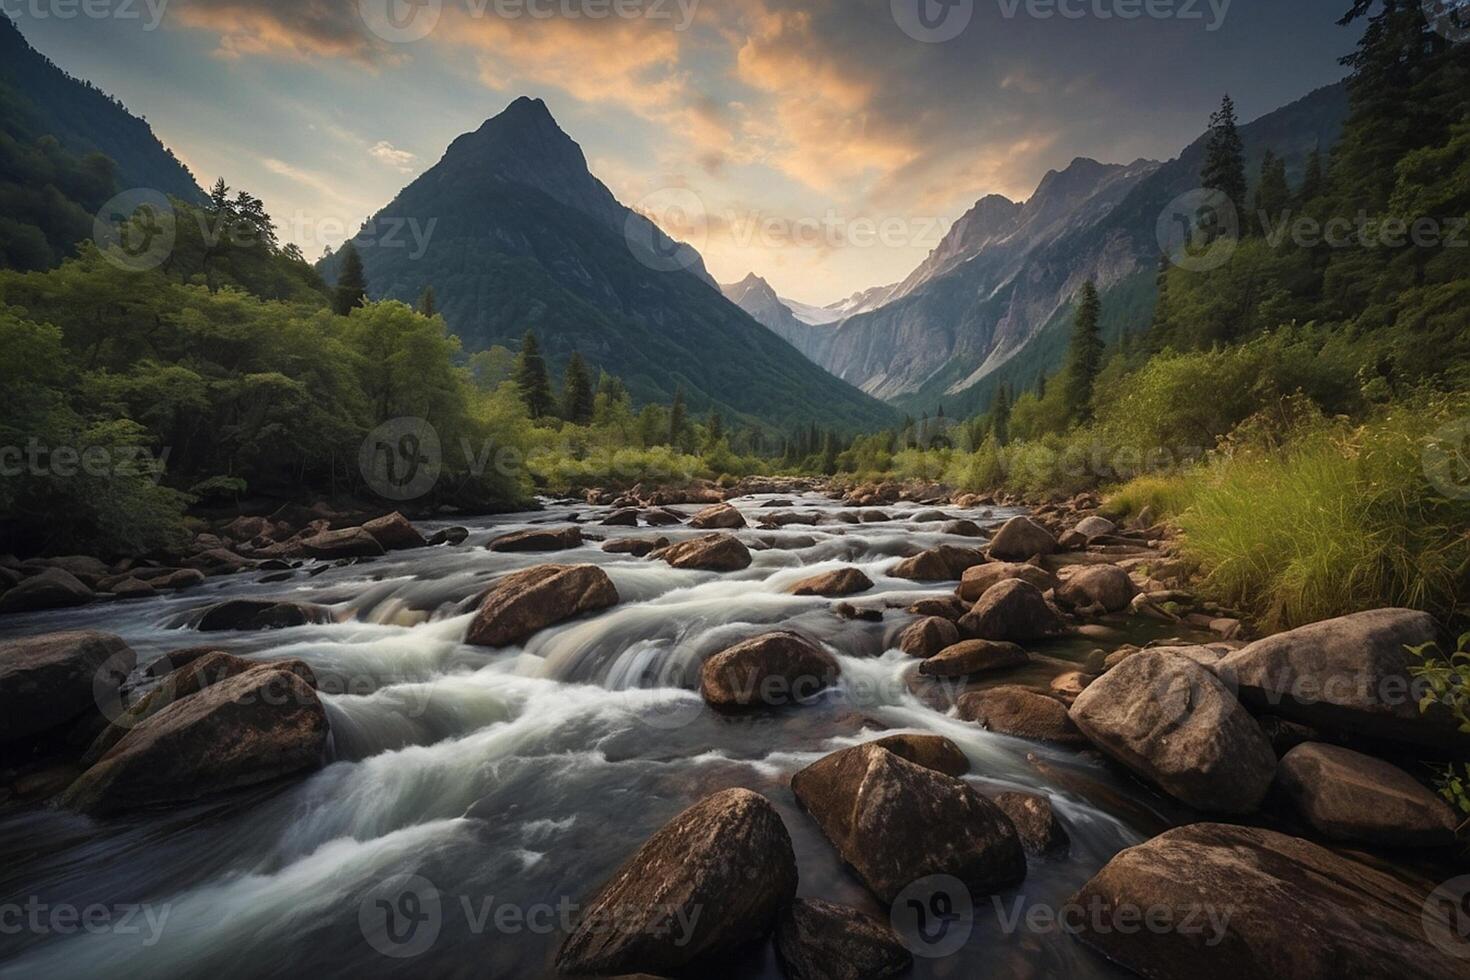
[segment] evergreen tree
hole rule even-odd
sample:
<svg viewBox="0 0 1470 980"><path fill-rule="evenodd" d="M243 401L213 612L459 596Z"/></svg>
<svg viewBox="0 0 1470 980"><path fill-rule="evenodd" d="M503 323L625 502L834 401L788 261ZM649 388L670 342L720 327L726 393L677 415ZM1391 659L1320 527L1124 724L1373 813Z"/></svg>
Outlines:
<svg viewBox="0 0 1470 980"><path fill-rule="evenodd" d="M823 446L823 460L822 469L824 474L833 476L837 471L838 447L836 434L829 430L825 434Z"/></svg>
<svg viewBox="0 0 1470 980"><path fill-rule="evenodd" d="M1324 176L1322 155L1319 149L1314 149L1309 156L1306 164L1304 177L1299 193L1299 199L1303 204L1312 201L1319 197L1324 191Z"/></svg>
<svg viewBox="0 0 1470 980"><path fill-rule="evenodd" d="M361 259L352 241L344 244L341 254L342 262L333 299L333 311L340 316L348 316L353 309L366 305L367 285Z"/></svg>
<svg viewBox="0 0 1470 980"><path fill-rule="evenodd" d="M1290 202L1291 192L1287 181L1285 161L1268 149L1262 162L1261 174L1254 197L1253 208L1258 226L1263 235L1270 234L1275 224L1281 221Z"/></svg>
<svg viewBox="0 0 1470 980"><path fill-rule="evenodd" d="M1083 287L1079 297L1068 356L1066 375L1066 404L1070 418L1084 422L1090 417L1091 401L1094 383L1101 366L1103 346L1100 330L1101 304L1095 284L1089 280Z"/></svg>
<svg viewBox="0 0 1470 980"><path fill-rule="evenodd" d="M555 408L555 402L547 369L536 337L532 331L526 332L516 366L514 379L531 418L539 419L552 413Z"/></svg>
<svg viewBox="0 0 1470 980"><path fill-rule="evenodd" d="M1244 146L1238 131L1238 122L1233 101L1227 93L1223 99L1220 109L1213 114L1210 121L1205 163L1201 175L1202 187L1222 192L1239 211L1244 209L1246 203L1247 185L1245 170Z"/></svg>
<svg viewBox="0 0 1470 980"><path fill-rule="evenodd" d="M712 409L707 422L707 435L706 450L713 449L724 438L723 421L719 412Z"/></svg>
<svg viewBox="0 0 1470 980"><path fill-rule="evenodd" d="M1036 385L1036 392L1038 400L1044 400L1047 393L1047 374L1043 371L1039 373Z"/></svg>
<svg viewBox="0 0 1470 980"><path fill-rule="evenodd" d="M594 401L589 372L579 353L574 351L569 360L565 371L562 403L563 417L568 421L578 425L584 425L591 421L594 405Z"/></svg>
<svg viewBox="0 0 1470 980"><path fill-rule="evenodd" d="M1009 441L1009 424L1011 412L1011 399L1007 384L1001 384L998 389L994 398L990 413L991 419L991 429L998 445L1003 446Z"/></svg>
<svg viewBox="0 0 1470 980"><path fill-rule="evenodd" d="M419 299L417 306L418 311L421 315L432 318L438 313L437 301L433 287L430 285L426 286Z"/></svg>
<svg viewBox="0 0 1470 980"><path fill-rule="evenodd" d="M683 449L683 441L687 424L687 409L682 386L677 386L670 411L669 444L677 449Z"/></svg>

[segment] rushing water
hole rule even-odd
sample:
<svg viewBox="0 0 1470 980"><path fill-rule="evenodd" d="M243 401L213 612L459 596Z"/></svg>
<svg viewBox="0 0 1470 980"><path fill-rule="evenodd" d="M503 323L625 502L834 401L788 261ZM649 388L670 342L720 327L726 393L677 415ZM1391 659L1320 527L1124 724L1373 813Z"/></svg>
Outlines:
<svg viewBox="0 0 1470 980"><path fill-rule="evenodd" d="M915 977L1100 977L1117 972L1062 931L1010 925L1032 905L1056 909L1111 856L1179 819L1176 809L1090 755L992 734L947 714L933 697L916 696L905 679L916 663L892 648L913 598L950 591L885 576L896 557L942 543L975 545L910 519L921 507L891 506L892 522L739 531L756 552L751 568L732 574L674 570L666 564L604 553L597 542L553 556L501 555L482 547L496 534L579 515L596 535L681 538L697 531L594 527L607 510L574 505L473 524L465 545L397 553L376 561L266 584L262 572L212 579L199 589L163 598L8 618L0 634L97 627L123 635L144 665L169 650L206 643L252 659L302 658L318 672L332 729L333 763L307 777L228 798L101 821L35 808L0 817L0 907L29 909L0 922L0 977L323 976L397 975L527 977L549 975L564 920L648 837L678 811L716 790L740 785L767 795L781 812L797 850L801 895L851 904L888 918L794 802L789 775L830 751L895 731L926 731L951 737L972 760L972 783L985 790L1020 788L1049 794L1072 840L1067 857L1031 860L1021 889L977 902L969 941L951 957L916 960ZM742 717L719 716L695 694L698 665L707 654L778 625L803 631L836 651L844 672L838 688L812 706ZM476 598L497 575L546 560L597 563L610 575L623 601L601 615L544 631L520 649L489 651L462 644ZM207 634L170 626L189 610L225 597L278 596L333 605L339 622L266 633ZM784 594L797 578L849 564L865 570L876 589L850 601L889 608L882 623L850 621L832 614L833 601ZM405 874L432 919L410 946L383 948L381 930L364 927L376 899L401 887ZM1093 643L1073 640L1033 646L1035 652L1081 663ZM769 948L731 969L740 976L780 976ZM810 495L784 509L831 513L841 505ZM755 525L770 497L736 501ZM91 926L54 913L97 906ZM945 510L990 525L1010 515Z"/></svg>

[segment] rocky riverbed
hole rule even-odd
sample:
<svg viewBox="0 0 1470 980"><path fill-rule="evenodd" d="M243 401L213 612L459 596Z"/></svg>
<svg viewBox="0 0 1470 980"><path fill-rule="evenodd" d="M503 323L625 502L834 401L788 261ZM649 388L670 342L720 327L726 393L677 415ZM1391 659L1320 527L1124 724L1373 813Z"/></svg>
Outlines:
<svg viewBox="0 0 1470 980"><path fill-rule="evenodd" d="M0 976L347 974L884 977L1469 975L1455 816L1425 785L1421 758L1465 755L1452 723L1414 703L1405 648L1436 638L1436 624L1409 610L1381 610L1260 639L1232 611L1198 603L1161 527L1115 527L1086 498L1033 511L927 489L860 488L841 496L796 482L730 492L594 494L531 513L453 524L389 516L363 524L310 513L239 519L203 537L180 563L10 562L0 618L0 887L23 925L0 936Z"/></svg>

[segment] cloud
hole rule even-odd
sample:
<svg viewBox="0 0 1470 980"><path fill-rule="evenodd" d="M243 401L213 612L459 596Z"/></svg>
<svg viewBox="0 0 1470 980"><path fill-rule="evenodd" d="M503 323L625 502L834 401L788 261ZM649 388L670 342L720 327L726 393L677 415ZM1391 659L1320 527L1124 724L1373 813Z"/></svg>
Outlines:
<svg viewBox="0 0 1470 980"><path fill-rule="evenodd" d="M412 165L416 159L416 155L410 152L398 149L390 142L386 140L380 140L368 149L368 154L375 160L402 173L412 173L414 169Z"/></svg>
<svg viewBox="0 0 1470 980"><path fill-rule="evenodd" d="M232 59L254 56L309 62L320 58L342 58L367 66L397 60L397 55L367 31L355 0L174 0L170 12L184 26L218 35L217 56Z"/></svg>

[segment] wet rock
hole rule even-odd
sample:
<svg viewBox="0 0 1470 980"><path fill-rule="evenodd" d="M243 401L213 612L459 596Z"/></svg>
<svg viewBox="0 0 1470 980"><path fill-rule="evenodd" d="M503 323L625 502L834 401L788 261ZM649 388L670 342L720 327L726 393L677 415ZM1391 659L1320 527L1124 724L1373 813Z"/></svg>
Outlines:
<svg viewBox="0 0 1470 980"><path fill-rule="evenodd" d="M951 520L951 516L939 510L926 510L915 513L910 519L914 522L919 523L939 523Z"/></svg>
<svg viewBox="0 0 1470 980"><path fill-rule="evenodd" d="M967 614L959 620L958 625L962 635L973 638L1003 641L1019 641L1040 639L1061 632L1062 622L1037 589L1029 583L1018 579L1009 579L996 584L986 591Z"/></svg>
<svg viewBox="0 0 1470 980"><path fill-rule="evenodd" d="M873 582L860 570L849 566L804 579L794 584L789 590L792 595L803 596L839 597L853 595L873 588Z"/></svg>
<svg viewBox="0 0 1470 980"><path fill-rule="evenodd" d="M129 576L122 579L110 582L106 591L120 599L137 599L153 597L157 595L157 590L150 584Z"/></svg>
<svg viewBox="0 0 1470 980"><path fill-rule="evenodd" d="M671 526L683 524L684 518L676 512L663 508L656 508L644 514L644 521L650 526Z"/></svg>
<svg viewBox="0 0 1470 980"><path fill-rule="evenodd" d="M798 899L778 918L775 933L776 951L784 973L791 980L881 980L901 974L912 965L912 957L889 926L855 909L818 900Z"/></svg>
<svg viewBox="0 0 1470 980"><path fill-rule="evenodd" d="M680 542L654 553L650 557L661 559L676 568L726 572L743 570L753 562L749 549L735 537L725 534L714 534Z"/></svg>
<svg viewBox="0 0 1470 980"><path fill-rule="evenodd" d="M95 596L91 589L70 573L60 568L45 569L23 580L0 596L0 613L36 611L77 606L92 601Z"/></svg>
<svg viewBox="0 0 1470 980"><path fill-rule="evenodd" d="M848 620L871 622L881 622L884 618L883 609L865 606L857 606L851 603L842 602L836 604L833 608L833 612L841 618Z"/></svg>
<svg viewBox="0 0 1470 980"><path fill-rule="evenodd" d="M255 562L227 549L217 548L201 552L190 557L183 563L188 567L199 571L208 576L231 574L255 567ZM283 550L283 556L294 556L302 552L301 542L291 542L277 547ZM257 553L269 555L270 549L263 549Z"/></svg>
<svg viewBox="0 0 1470 980"><path fill-rule="evenodd" d="M892 517L888 514L880 510L864 510L858 515L861 523L881 523L891 521Z"/></svg>
<svg viewBox="0 0 1470 980"><path fill-rule="evenodd" d="M969 611L969 606L953 596L935 596L921 599L910 605L906 611L912 614L920 616L935 616L952 621L956 621Z"/></svg>
<svg viewBox="0 0 1470 980"><path fill-rule="evenodd" d="M975 523L969 520L953 520L945 524L941 529L942 534L978 538L985 536L983 530Z"/></svg>
<svg viewBox="0 0 1470 980"><path fill-rule="evenodd" d="M1057 601L1064 606L1073 608L1099 606L1108 613L1116 613L1128 608L1134 598L1140 591L1126 572L1115 565L1099 565L1080 570L1065 581L1056 590Z"/></svg>
<svg viewBox="0 0 1470 980"><path fill-rule="evenodd" d="M1077 699L1069 712L1074 723L1099 749L1188 805L1204 811L1247 813L1256 810L1275 776L1276 757L1259 726L1217 677L1187 658L1146 650L1134 654L1094 682Z"/></svg>
<svg viewBox="0 0 1470 980"><path fill-rule="evenodd" d="M794 900L798 873L790 837L774 807L760 795L743 789L731 789L710 796L678 815L644 844L585 905L582 919L561 947L554 964L562 975L611 975L638 972L665 975L724 965L721 959L765 937L781 909ZM695 923L689 935L667 927L669 921Z"/></svg>
<svg viewBox="0 0 1470 980"><path fill-rule="evenodd" d="M206 607L194 622L194 628L203 632L226 631L248 631L280 629L333 622L332 612L325 607L308 603L267 599L234 599Z"/></svg>
<svg viewBox="0 0 1470 980"><path fill-rule="evenodd" d="M951 545L941 545L933 550L945 564L949 572L949 579L960 579L970 569L987 563L988 559L983 552L977 549L962 548Z"/></svg>
<svg viewBox="0 0 1470 980"><path fill-rule="evenodd" d="M701 668L701 695L708 704L725 709L777 707L808 703L837 680L839 665L832 655L801 635L788 631L777 631L747 640L711 656Z"/></svg>
<svg viewBox="0 0 1470 980"><path fill-rule="evenodd" d="M1403 770L1377 758L1323 743L1306 743L1291 750L1279 763L1277 781L1305 820L1324 836L1337 840L1385 846L1422 847L1448 846L1455 842L1457 819L1450 805Z"/></svg>
<svg viewBox="0 0 1470 980"><path fill-rule="evenodd" d="M39 734L78 718L100 716L103 705L98 701L115 698L119 686L135 665L135 654L119 636L93 631L53 633L17 639L0 644L0 742Z"/></svg>
<svg viewBox="0 0 1470 980"><path fill-rule="evenodd" d="M1022 563L992 562L974 566L964 571L957 594L961 600L971 603L976 601L993 586L1003 581L1018 579L1027 582L1043 592L1057 586L1055 575L1038 566Z"/></svg>
<svg viewBox="0 0 1470 980"><path fill-rule="evenodd" d="M706 530L719 529L735 529L747 527L747 522L738 509L727 503L719 503L698 512L690 520L690 527Z"/></svg>
<svg viewBox="0 0 1470 980"><path fill-rule="evenodd" d="M193 587L203 584L206 579L205 573L197 569L185 568L183 569L162 569L163 574L153 577L143 579L158 591L171 590L175 591Z"/></svg>
<svg viewBox="0 0 1470 980"><path fill-rule="evenodd" d="M1049 531L1024 516L1018 516L1007 522L995 535L990 544L989 553L993 560L1024 562L1039 555L1050 555L1058 550L1057 541Z"/></svg>
<svg viewBox="0 0 1470 980"><path fill-rule="evenodd" d="M879 738L870 743L883 748L914 764L957 778L970 772L970 761L951 739L941 736L910 733L900 733Z"/></svg>
<svg viewBox="0 0 1470 980"><path fill-rule="evenodd" d="M1024 649L1012 643L984 640L964 640L943 650L919 664L919 672L925 676L938 677L959 677L1012 668L1026 664L1030 658Z"/></svg>
<svg viewBox="0 0 1470 980"><path fill-rule="evenodd" d="M604 570L592 565L574 566L547 564L513 573L497 582L482 599L478 613L468 629L465 642L475 646L502 647L521 643L542 629L588 613L597 612L617 604L620 597Z"/></svg>
<svg viewBox="0 0 1470 980"><path fill-rule="evenodd" d="M1011 820L1015 826L1024 849L1028 855L1041 857L1066 855L1070 847L1070 838L1056 816L1050 800L1038 794L1014 791L996 794L991 799Z"/></svg>
<svg viewBox="0 0 1470 980"><path fill-rule="evenodd" d="M943 650L959 643L960 639L958 629L952 621L940 617L932 616L918 620L906 627L899 637L898 648L908 655L921 659L926 659L934 656Z"/></svg>
<svg viewBox="0 0 1470 980"><path fill-rule="evenodd" d="M1084 518L1072 529L1088 543L1095 539L1109 536L1117 533L1118 529L1113 522L1099 516L1094 515Z"/></svg>
<svg viewBox="0 0 1470 980"><path fill-rule="evenodd" d="M325 759L329 721L315 691L295 673L280 669L257 669L223 680L173 704L141 722L61 795L60 805L86 813L105 814L138 807L181 802L269 781L320 766Z"/></svg>
<svg viewBox="0 0 1470 980"><path fill-rule="evenodd" d="M573 549L583 545L583 533L579 527L572 526L561 528L539 528L508 534L492 540L487 546L490 551L505 553L547 552Z"/></svg>
<svg viewBox="0 0 1470 980"><path fill-rule="evenodd" d="M460 526L452 526L435 532L427 539L427 544L431 546L452 545L456 546L463 543L469 537L469 532L467 528Z"/></svg>
<svg viewBox="0 0 1470 980"><path fill-rule="evenodd" d="M1088 742L1069 717L1066 706L1054 698L1016 685L1004 685L962 695L957 702L959 716L999 734L1066 745L1083 745Z"/></svg>
<svg viewBox="0 0 1470 980"><path fill-rule="evenodd" d="M792 789L801 805L815 820L842 857L880 900L891 904L909 883L930 875L949 874L968 885L975 895L988 895L1019 883L1026 874L1025 858L1015 827L1000 809L961 780L914 763L881 746L869 743L831 754L792 776Z"/></svg>
<svg viewBox="0 0 1470 980"><path fill-rule="evenodd" d="M376 519L369 521L362 525L362 529L372 536L385 551L407 550L425 547L428 543L421 533L399 512L394 512Z"/></svg>
<svg viewBox="0 0 1470 980"><path fill-rule="evenodd" d="M599 522L605 526L637 527L639 520L639 509L630 507L615 511Z"/></svg>
<svg viewBox="0 0 1470 980"><path fill-rule="evenodd" d="M1445 947L1463 947L1444 903L1427 902L1434 884L1389 873L1300 839L1258 828L1199 823L1170 831L1118 854L1070 900L1072 905L1096 911L1080 917L1078 939L1112 961L1144 977L1190 977L1199 980L1239 980L1250 977L1289 977L1304 980L1332 980L1343 977L1465 977L1465 961ZM1142 909L1170 924L1167 928L1138 928Z"/></svg>
<svg viewBox="0 0 1470 980"><path fill-rule="evenodd" d="M629 554L639 558L646 557L659 549L669 547L669 542L667 538L648 539L644 538L620 538L607 541L602 547L603 552L618 554Z"/></svg>
<svg viewBox="0 0 1470 980"><path fill-rule="evenodd" d="M887 574L893 577L922 582L939 582L952 580L952 576L948 565L936 550L927 550L898 562L889 568Z"/></svg>
<svg viewBox="0 0 1470 980"><path fill-rule="evenodd" d="M385 547L368 531L361 526L337 530L327 530L310 537L303 538L300 544L306 556L327 560L336 560L346 558L377 557L385 554Z"/></svg>
<svg viewBox="0 0 1470 980"><path fill-rule="evenodd" d="M1049 684L1051 692L1069 704L1078 696L1095 680L1095 676L1090 673L1079 671L1070 671L1052 678Z"/></svg>
<svg viewBox="0 0 1470 980"><path fill-rule="evenodd" d="M1462 746L1468 741L1442 704L1432 703L1428 712L1421 714L1408 669L1413 660L1408 650L1436 640L1434 621L1425 613L1404 609L1380 609L1313 624L1257 641L1223 658L1214 669L1237 686L1242 699L1256 708L1325 729L1335 729L1442 749L1452 745Z"/></svg>

